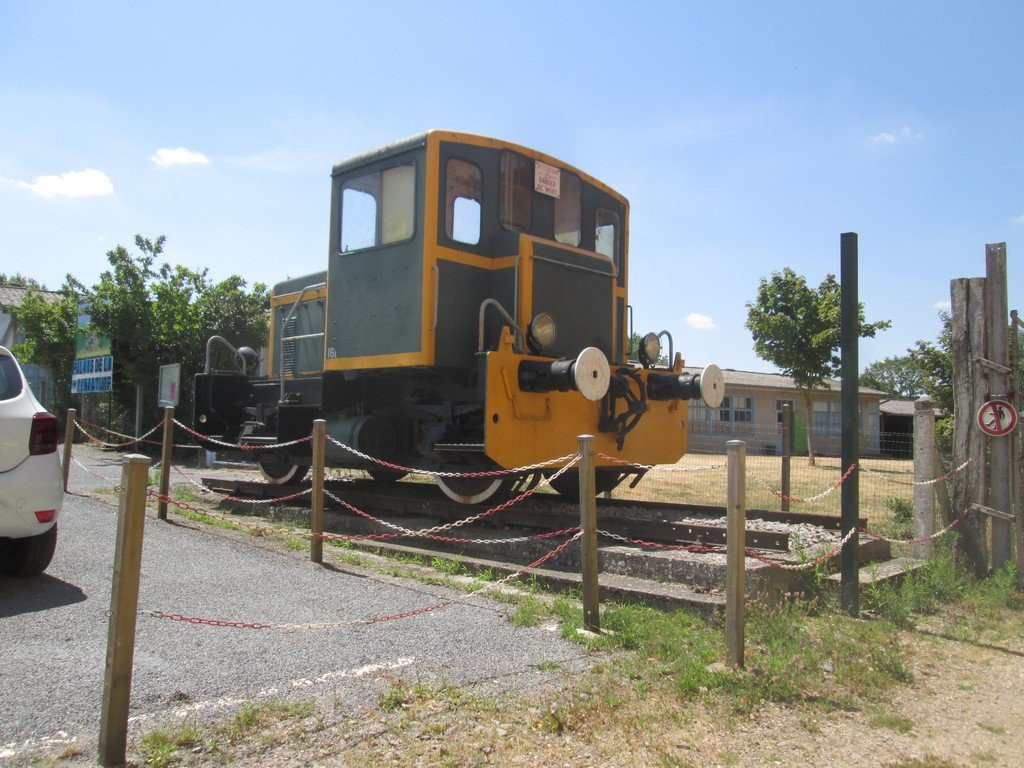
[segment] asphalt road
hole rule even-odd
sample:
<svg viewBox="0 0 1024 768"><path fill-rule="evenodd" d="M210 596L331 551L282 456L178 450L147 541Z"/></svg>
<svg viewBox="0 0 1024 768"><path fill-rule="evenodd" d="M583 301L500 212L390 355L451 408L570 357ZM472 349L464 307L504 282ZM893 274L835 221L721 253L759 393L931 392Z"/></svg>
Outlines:
<svg viewBox="0 0 1024 768"><path fill-rule="evenodd" d="M503 606L480 596L422 615L365 626L289 632L198 626L139 616L131 702L131 725L136 733L179 718L223 717L247 701L312 698L357 712L373 704L395 679L473 686L489 694L554 684L560 674L536 669L555 661L570 669L588 665L580 650L547 628L518 628L509 623ZM103 682L116 519L116 497L68 495L60 518L57 553L46 575L31 580L0 576L0 759L39 751L58 752L72 740L89 752L96 742ZM139 609L271 623L331 622L393 614L430 605L454 593L416 582L313 565L299 556L209 528L196 529L147 516ZM121 474L114 455L79 450L79 457L108 478ZM75 467L71 487L80 491L112 485Z"/></svg>

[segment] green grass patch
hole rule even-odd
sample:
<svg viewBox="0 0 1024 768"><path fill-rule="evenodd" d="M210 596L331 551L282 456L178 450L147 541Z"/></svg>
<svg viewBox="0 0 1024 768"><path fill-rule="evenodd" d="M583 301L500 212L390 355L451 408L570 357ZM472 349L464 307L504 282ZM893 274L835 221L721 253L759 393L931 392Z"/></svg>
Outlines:
<svg viewBox="0 0 1024 768"><path fill-rule="evenodd" d="M156 768L164 768L180 763L184 757L183 750L188 750L200 743L200 734L197 728L191 724L184 724L177 730L166 728L159 728L145 735L142 741L142 750L144 765Z"/></svg>
<svg viewBox="0 0 1024 768"><path fill-rule="evenodd" d="M510 622L516 626L527 627L535 626L551 614L550 609L540 600L531 596L525 596L517 601L515 608L509 616Z"/></svg>
<svg viewBox="0 0 1024 768"><path fill-rule="evenodd" d="M872 728L886 729L901 733L909 733L913 728L913 721L900 715L886 712L877 712L870 717L869 723Z"/></svg>

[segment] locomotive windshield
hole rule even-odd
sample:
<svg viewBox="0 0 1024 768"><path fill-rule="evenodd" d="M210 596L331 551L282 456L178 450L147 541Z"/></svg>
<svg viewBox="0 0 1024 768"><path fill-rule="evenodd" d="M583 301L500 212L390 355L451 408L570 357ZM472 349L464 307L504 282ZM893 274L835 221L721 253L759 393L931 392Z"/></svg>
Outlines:
<svg viewBox="0 0 1024 768"><path fill-rule="evenodd" d="M400 242L413 236L415 209L415 166L410 163L366 174L346 181L342 187L341 226L341 251L352 251Z"/></svg>

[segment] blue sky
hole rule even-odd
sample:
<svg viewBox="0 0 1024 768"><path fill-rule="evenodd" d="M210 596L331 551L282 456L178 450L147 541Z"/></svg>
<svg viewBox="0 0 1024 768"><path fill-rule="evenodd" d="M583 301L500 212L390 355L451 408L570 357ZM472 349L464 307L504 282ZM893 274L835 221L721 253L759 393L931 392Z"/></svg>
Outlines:
<svg viewBox="0 0 1024 768"><path fill-rule="evenodd" d="M638 331L669 329L687 362L766 371L743 324L759 279L788 265L815 284L839 267L839 233L859 232L861 289L868 319L891 319L894 327L861 345L861 366L938 334L937 307L948 301L950 278L983 275L985 243L1007 242L1011 307L1024 308L1024 52L1024 4L1017 2L882 2L678 3L523 2L65 3L3 0L0 4L0 273L22 272L56 288L68 272L90 285L106 266L105 251L141 235L167 235L167 260L266 283L322 269L326 263L330 166L350 155L435 127L503 137L547 152L609 183L631 200L631 299Z"/></svg>

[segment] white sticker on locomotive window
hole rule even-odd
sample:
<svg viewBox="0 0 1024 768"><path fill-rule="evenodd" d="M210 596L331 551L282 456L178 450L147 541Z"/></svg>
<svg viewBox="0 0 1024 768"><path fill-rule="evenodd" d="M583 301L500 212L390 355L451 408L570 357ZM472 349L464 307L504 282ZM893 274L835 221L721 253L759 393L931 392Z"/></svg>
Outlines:
<svg viewBox="0 0 1024 768"><path fill-rule="evenodd" d="M535 180L534 189L538 192L556 198L560 198L560 180L561 176L559 168L536 160L535 165Z"/></svg>

